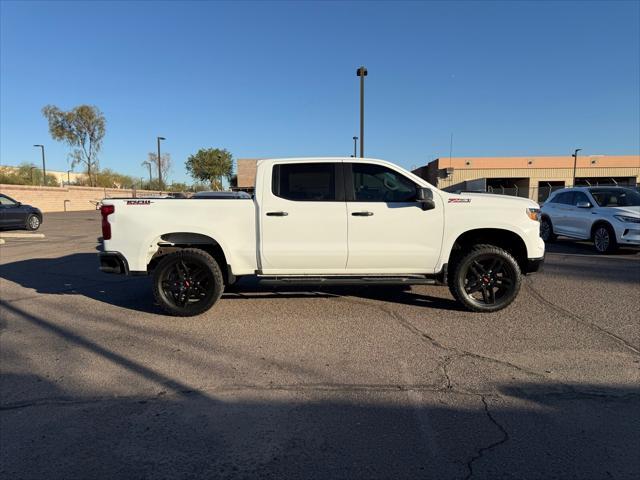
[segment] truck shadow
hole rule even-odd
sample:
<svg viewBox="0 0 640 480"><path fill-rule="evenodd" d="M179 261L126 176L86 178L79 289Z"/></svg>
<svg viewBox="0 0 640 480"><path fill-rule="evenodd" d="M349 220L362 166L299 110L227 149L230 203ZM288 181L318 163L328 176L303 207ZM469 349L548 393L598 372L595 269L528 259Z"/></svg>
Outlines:
<svg viewBox="0 0 640 480"><path fill-rule="evenodd" d="M34 258L0 265L0 278L20 285L41 294L66 295L80 295L109 304L123 308L157 314L163 313L154 302L152 294L150 277L129 277L105 274L99 271L97 254L87 253L78 253L56 258ZM248 300L264 298L326 298L347 296L424 307L449 310L462 310L453 299L436 297L417 292L406 286L373 286L333 287L324 286L320 288L305 286L264 287L259 285L252 279L242 279L225 291L222 300ZM3 300L12 301L10 292L3 292ZM448 295L446 288L442 289L443 294Z"/></svg>

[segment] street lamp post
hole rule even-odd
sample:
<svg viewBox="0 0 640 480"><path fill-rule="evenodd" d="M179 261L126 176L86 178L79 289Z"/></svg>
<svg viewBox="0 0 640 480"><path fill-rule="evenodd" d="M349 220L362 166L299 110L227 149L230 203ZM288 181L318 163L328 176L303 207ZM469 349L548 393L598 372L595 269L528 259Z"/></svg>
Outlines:
<svg viewBox="0 0 640 480"><path fill-rule="evenodd" d="M358 138L359 137L355 136L353 138L354 144L353 158L357 157L357 142Z"/></svg>
<svg viewBox="0 0 640 480"><path fill-rule="evenodd" d="M42 154L43 174L43 185L46 185L46 174L45 155L44 146L39 144L37 144L33 146L36 147L40 147L41 149Z"/></svg>
<svg viewBox="0 0 640 480"><path fill-rule="evenodd" d="M165 140L165 137L158 136L157 139L157 151L158 171L159 187L161 191L163 188L162 178L161 165L161 153L160 144L161 140Z"/></svg>
<svg viewBox="0 0 640 480"><path fill-rule="evenodd" d="M364 78L368 73L367 69L363 66L357 69L357 76L360 77L360 157L364 159Z"/></svg>
<svg viewBox="0 0 640 480"><path fill-rule="evenodd" d="M148 166L149 172L149 188L151 188L152 176L152 167L150 162L146 161L142 163L145 164Z"/></svg>
<svg viewBox="0 0 640 480"><path fill-rule="evenodd" d="M33 173L34 169L38 168L34 166L31 166L30 169L30 174L31 182L32 186L34 182Z"/></svg>
<svg viewBox="0 0 640 480"><path fill-rule="evenodd" d="M578 152L582 150L580 149L575 149L574 154L572 155L574 159L573 176L573 182L572 186L575 187L576 181L576 174L577 162Z"/></svg>

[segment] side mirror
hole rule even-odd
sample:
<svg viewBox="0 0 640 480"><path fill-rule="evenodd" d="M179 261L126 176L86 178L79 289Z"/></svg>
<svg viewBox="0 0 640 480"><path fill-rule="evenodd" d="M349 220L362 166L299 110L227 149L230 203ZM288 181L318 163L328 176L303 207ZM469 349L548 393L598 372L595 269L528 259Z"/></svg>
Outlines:
<svg viewBox="0 0 640 480"><path fill-rule="evenodd" d="M430 210L435 208L435 203L433 199L433 193L430 189L426 188L417 188L416 201L421 204L421 208L425 211Z"/></svg>
<svg viewBox="0 0 640 480"><path fill-rule="evenodd" d="M576 206L579 208L591 208L591 203L587 201L580 201L582 202L577 202Z"/></svg>

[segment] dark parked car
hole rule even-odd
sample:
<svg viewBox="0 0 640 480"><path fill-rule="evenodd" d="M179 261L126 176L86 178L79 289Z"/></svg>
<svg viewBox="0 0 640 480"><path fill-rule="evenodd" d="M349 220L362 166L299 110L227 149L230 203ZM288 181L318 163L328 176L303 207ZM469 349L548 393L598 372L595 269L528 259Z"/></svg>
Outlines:
<svg viewBox="0 0 640 480"><path fill-rule="evenodd" d="M34 231L38 229L42 223L43 219L42 213L39 209L29 205L25 205L5 195L0 193L0 228L26 229Z"/></svg>

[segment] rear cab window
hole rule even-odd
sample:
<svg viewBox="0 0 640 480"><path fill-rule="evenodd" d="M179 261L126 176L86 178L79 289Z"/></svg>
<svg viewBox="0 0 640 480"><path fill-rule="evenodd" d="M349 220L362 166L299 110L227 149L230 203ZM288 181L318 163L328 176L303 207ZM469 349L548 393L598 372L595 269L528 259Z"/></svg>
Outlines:
<svg viewBox="0 0 640 480"><path fill-rule="evenodd" d="M288 164L277 164L273 166L272 177L272 192L275 196L292 201L312 201L321 202L344 201L343 189L338 188L337 173L339 164L335 163L290 163Z"/></svg>

